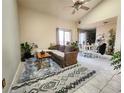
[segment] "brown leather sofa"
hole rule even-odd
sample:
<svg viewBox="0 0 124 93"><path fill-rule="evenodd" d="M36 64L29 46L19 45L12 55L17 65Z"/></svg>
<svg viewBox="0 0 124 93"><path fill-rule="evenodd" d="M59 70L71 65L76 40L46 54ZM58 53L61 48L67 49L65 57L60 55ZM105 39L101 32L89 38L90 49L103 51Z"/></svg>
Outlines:
<svg viewBox="0 0 124 93"><path fill-rule="evenodd" d="M51 48L48 49L53 50L57 50L62 52L63 54L63 56L59 55L55 52L49 51L49 54L53 55L50 57L58 64L63 68L77 63L77 57L78 51L72 51L71 47L69 47L57 45L58 46L55 46Z"/></svg>

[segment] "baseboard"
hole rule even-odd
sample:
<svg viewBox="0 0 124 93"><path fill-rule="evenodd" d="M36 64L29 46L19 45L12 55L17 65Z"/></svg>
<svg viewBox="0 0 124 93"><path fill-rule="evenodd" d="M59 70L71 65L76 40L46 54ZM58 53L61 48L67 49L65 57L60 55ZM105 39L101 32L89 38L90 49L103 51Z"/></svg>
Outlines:
<svg viewBox="0 0 124 93"><path fill-rule="evenodd" d="M17 77L17 75L21 66L21 62L20 62L17 69L13 79L11 84L10 85L9 90L8 88L8 93L12 92L11 91L12 86L14 83Z"/></svg>

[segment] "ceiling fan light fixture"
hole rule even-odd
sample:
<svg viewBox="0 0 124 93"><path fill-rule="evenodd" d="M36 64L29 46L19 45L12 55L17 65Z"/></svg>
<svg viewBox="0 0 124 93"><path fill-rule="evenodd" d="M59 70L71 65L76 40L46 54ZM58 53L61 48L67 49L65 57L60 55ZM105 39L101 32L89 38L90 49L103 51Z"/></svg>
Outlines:
<svg viewBox="0 0 124 93"><path fill-rule="evenodd" d="M83 2L86 0L79 0Z"/></svg>

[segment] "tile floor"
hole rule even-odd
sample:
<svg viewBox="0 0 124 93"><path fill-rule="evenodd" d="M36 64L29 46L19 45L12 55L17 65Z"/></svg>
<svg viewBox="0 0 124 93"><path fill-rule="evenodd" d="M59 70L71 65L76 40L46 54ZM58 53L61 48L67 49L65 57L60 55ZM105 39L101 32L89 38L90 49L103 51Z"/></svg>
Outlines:
<svg viewBox="0 0 124 93"><path fill-rule="evenodd" d="M121 74L117 74L119 73L119 70L113 70L113 67L110 65L111 61L109 59L111 58L106 59L102 59L94 58L96 59L90 58L85 58L80 55L82 54L79 54L77 60L78 58L78 63L80 63L84 66L90 68L88 69L92 69L96 70L97 74L95 78L94 78L88 82L83 86L81 87L76 91L73 93L121 93Z"/></svg>

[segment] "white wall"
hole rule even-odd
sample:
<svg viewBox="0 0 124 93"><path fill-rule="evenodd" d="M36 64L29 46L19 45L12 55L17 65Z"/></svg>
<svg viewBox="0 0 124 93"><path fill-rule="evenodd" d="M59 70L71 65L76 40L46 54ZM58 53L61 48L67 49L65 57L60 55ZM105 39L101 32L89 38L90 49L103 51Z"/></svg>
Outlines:
<svg viewBox="0 0 124 93"><path fill-rule="evenodd" d="M3 19L2 40L2 78L5 78L6 80L6 84L5 88L4 88L2 93L7 93L8 90L10 86L16 71L19 63L20 61L20 54L19 35L18 22L17 7L16 0L3 0L3 14L2 12Z"/></svg>
<svg viewBox="0 0 124 93"><path fill-rule="evenodd" d="M85 25L86 25L98 22L103 20L117 16L118 18L121 14L120 10L121 12L121 0L105 0L101 3L90 12L84 17L81 19L81 24L77 26L80 28L84 27L82 26ZM117 34L116 37L116 39L117 39L115 43L115 47L116 49L114 50L120 50L120 43L117 42L121 42L121 40L120 36L117 36L118 35L120 34ZM120 32L120 24L118 21L117 33L119 32L120 33L119 30Z"/></svg>
<svg viewBox="0 0 124 93"><path fill-rule="evenodd" d="M56 17L51 16L46 14L43 14L37 11L30 9L28 9L20 7L19 12L20 19L21 33L21 42L26 42L24 41L33 42L37 44L38 44L39 48L48 48L50 45L50 43L56 43L56 28L59 27L65 28L67 29L71 29L72 31L72 38L73 36L72 40L76 40L75 39L76 26L74 22L64 21L66 20L59 19Z"/></svg>

